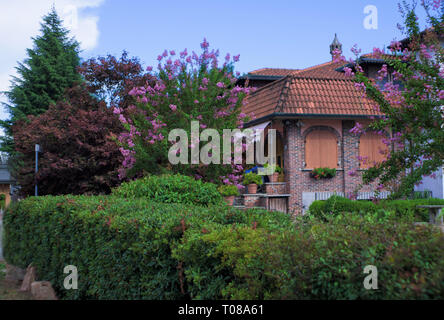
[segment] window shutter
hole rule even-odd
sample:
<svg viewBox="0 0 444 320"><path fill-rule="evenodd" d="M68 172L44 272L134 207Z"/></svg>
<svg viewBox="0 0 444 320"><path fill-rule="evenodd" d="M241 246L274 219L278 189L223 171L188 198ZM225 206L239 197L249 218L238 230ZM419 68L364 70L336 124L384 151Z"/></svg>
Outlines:
<svg viewBox="0 0 444 320"><path fill-rule="evenodd" d="M360 136L360 156L367 159L365 164L361 163L360 166L362 168L368 168L373 166L373 162L379 163L385 160L386 156L379 151L382 150L387 150L387 146L382 142L382 137L374 132L368 132Z"/></svg>
<svg viewBox="0 0 444 320"><path fill-rule="evenodd" d="M332 133L326 130L314 130L307 135L306 140L306 146L305 150L306 156L306 167L311 169L315 168L326 167L333 168L337 168L338 158L337 144L337 140L336 136Z"/></svg>

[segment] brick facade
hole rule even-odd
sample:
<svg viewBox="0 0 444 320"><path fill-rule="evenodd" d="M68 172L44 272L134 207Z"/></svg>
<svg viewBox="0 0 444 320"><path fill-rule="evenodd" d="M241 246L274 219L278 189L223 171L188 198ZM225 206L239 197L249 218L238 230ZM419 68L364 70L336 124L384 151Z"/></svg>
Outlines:
<svg viewBox="0 0 444 320"><path fill-rule="evenodd" d="M336 176L329 179L323 179L317 180L310 177L310 172L312 168L304 168L305 150L305 138L312 128L308 128L302 131L300 122L293 120L285 121L284 150L284 154L285 166L284 171L287 184L287 192L291 195L289 199L289 212L295 214L300 214L302 211L302 196L303 192L341 192L347 195L352 194L362 182L361 177L362 171L358 170L355 176L351 176L347 173L360 167L357 157L359 154L359 141L360 137L350 133L350 129L355 125L355 121L349 120L340 120L342 123L342 132L338 132L337 129L327 126L321 128L319 125L312 127L318 129L329 130L335 133L338 139L338 164ZM366 192L370 192L375 190L376 183L364 186L359 191Z"/></svg>

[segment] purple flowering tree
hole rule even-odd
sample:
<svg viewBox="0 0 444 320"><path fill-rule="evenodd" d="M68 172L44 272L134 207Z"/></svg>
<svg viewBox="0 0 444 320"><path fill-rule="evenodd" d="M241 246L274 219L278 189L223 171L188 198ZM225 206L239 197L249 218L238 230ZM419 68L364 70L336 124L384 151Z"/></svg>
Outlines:
<svg viewBox="0 0 444 320"><path fill-rule="evenodd" d="M423 0L421 3L426 13L428 25L427 29L421 33L414 5L410 5L404 1L400 8L405 24L401 27L408 37L408 45L393 41L390 47L391 54L385 54L382 49L374 48L373 57L385 59L385 63L378 74L378 80L386 80L390 72L393 80L388 82L375 81L366 77L357 59L353 68L346 68L344 73L355 78L357 88L374 101L376 110L382 112L384 116L376 119L370 126L364 127L359 123L351 130L358 135L369 129L380 133L383 142L388 148L385 161L375 164L363 173L363 184L378 181L378 191L385 187L391 187L393 198L407 196L413 191L414 185L419 183L423 176L430 176L443 164L444 154L444 128L443 117L444 95L444 51L440 43L444 34L444 29L442 5L440 0L429 1ZM383 133L387 129L392 132L388 139ZM359 52L354 47L355 55L359 56ZM355 175L357 171L353 170L348 174Z"/></svg>
<svg viewBox="0 0 444 320"><path fill-rule="evenodd" d="M199 56L196 52L188 53L187 48L178 54L174 51L164 51L158 58L157 72L153 72L153 68L148 66L147 71L156 77L158 81L131 89L130 95L134 96L138 102L124 110L118 108L114 110L126 130L119 137L120 149L124 159L120 173L121 178L127 177L131 178L142 176L146 174L177 173L193 176L197 179L218 183L233 184L239 185L240 174L243 170L242 165L226 164L169 164L168 153L173 143L168 140L169 132L174 129L183 129L191 137L191 121L199 121L200 130L207 128L216 129L222 138L222 129L230 129L241 128L247 116L240 112L243 100L251 88L243 88L235 85L234 63L239 60L239 56L226 55L223 62L219 62L219 51L211 50L205 38L201 44L202 51ZM204 144L198 140L190 141L187 150L178 150L177 153L188 152L196 145L200 146Z"/></svg>

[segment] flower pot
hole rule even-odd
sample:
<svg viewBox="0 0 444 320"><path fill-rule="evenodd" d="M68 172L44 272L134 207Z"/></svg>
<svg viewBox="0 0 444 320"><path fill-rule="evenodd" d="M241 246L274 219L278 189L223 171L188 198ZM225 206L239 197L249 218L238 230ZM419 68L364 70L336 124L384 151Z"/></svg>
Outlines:
<svg viewBox="0 0 444 320"><path fill-rule="evenodd" d="M277 183L279 178L279 174L280 173L277 172L273 173L274 174L268 176L271 183Z"/></svg>
<svg viewBox="0 0 444 320"><path fill-rule="evenodd" d="M257 184L249 184L248 186L247 184L248 193L251 194L256 194L257 192L257 188L258 188Z"/></svg>
<svg viewBox="0 0 444 320"><path fill-rule="evenodd" d="M235 197L234 195L230 196L225 196L224 199L227 205L232 206L233 206L234 201Z"/></svg>

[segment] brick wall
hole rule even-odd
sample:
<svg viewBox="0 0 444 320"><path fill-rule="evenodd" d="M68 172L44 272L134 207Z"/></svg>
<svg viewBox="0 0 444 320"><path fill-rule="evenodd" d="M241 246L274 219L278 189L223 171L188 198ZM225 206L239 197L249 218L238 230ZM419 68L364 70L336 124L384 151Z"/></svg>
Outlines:
<svg viewBox="0 0 444 320"><path fill-rule="evenodd" d="M285 165L285 176L287 184L287 191L291 196L289 200L289 212L295 214L300 214L302 211L302 192L342 192L347 195L352 193L362 182L361 178L362 172L358 170L355 176L350 176L348 172L360 167L357 158L359 154L359 136L352 135L349 131L354 125L354 121L348 120L342 120L342 132L338 132L334 129L330 127L325 128L335 133L338 139L338 164L336 176L330 179L324 179L316 180L310 177L311 170L304 168L305 150L305 136L309 133L310 129L304 128L303 134L300 125L295 121L285 121L284 153ZM364 186L360 191L364 192L375 191L376 182L371 185Z"/></svg>
<svg viewBox="0 0 444 320"><path fill-rule="evenodd" d="M265 192L268 194L286 194L287 192L286 183L265 183Z"/></svg>

